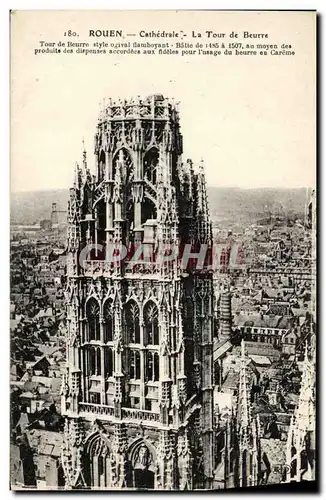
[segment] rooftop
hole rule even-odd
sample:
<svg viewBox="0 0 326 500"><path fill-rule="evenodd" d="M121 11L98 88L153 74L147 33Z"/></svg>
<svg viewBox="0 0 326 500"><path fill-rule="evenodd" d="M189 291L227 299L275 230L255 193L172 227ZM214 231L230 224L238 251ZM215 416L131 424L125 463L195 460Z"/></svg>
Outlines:
<svg viewBox="0 0 326 500"><path fill-rule="evenodd" d="M27 432L27 436L31 447L37 450L39 455L50 455L54 457L60 457L63 444L63 435L57 432L54 432L41 429L32 429Z"/></svg>

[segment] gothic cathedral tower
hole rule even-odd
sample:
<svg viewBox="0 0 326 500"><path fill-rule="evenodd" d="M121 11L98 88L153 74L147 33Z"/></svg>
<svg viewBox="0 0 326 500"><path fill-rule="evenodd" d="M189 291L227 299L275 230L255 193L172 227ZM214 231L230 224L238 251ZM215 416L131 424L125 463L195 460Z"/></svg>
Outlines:
<svg viewBox="0 0 326 500"><path fill-rule="evenodd" d="M90 175L84 150L82 167L76 166L74 186L71 190L68 210L67 315L68 320L66 366L62 388L62 412L65 417L65 442L62 459L68 488L116 489L121 488L176 490L212 487L213 469L213 450L212 273L206 261L200 266L201 255L210 253L212 241L203 164L195 169L191 161L182 164L182 141L177 107L159 94L141 100L109 102L100 113L95 139L96 175ZM199 254L198 266L195 259L186 260L191 252Z"/></svg>

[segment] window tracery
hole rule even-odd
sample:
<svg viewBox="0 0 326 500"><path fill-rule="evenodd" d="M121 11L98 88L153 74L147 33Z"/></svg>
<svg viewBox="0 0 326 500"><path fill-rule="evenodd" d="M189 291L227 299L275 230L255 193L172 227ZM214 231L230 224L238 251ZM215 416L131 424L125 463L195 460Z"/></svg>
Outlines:
<svg viewBox="0 0 326 500"><path fill-rule="evenodd" d="M92 298L87 302L86 313L88 329L88 341L96 340L100 341L100 310L98 302Z"/></svg>
<svg viewBox="0 0 326 500"><path fill-rule="evenodd" d="M126 321L127 337L130 343L140 344L140 324L139 320L140 314L138 305L133 301L129 301L125 307L125 317Z"/></svg>
<svg viewBox="0 0 326 500"><path fill-rule="evenodd" d="M149 448L145 442L140 442L134 449L131 454L129 463L128 486L138 489L154 489L154 478L155 464L153 456Z"/></svg>
<svg viewBox="0 0 326 500"><path fill-rule="evenodd" d="M117 170L117 166L118 162L123 162L124 167L122 172L123 178L121 179L124 185L129 185L133 178L134 173L133 170L133 164L131 156L129 152L127 149L121 148L116 153L113 160L113 179L115 179L115 175Z"/></svg>
<svg viewBox="0 0 326 500"><path fill-rule="evenodd" d="M97 435L87 444L86 449L87 474L89 478L89 482L91 487L105 488L111 486L111 474L110 451L107 441L101 435Z"/></svg>
<svg viewBox="0 0 326 500"><path fill-rule="evenodd" d="M156 185L157 179L157 167L159 160L159 153L157 149L155 148L151 148L146 154L144 158L144 172L145 178L149 180L153 185Z"/></svg>
<svg viewBox="0 0 326 500"><path fill-rule="evenodd" d="M148 302L145 306L144 311L144 329L145 337L147 344L155 345L159 345L159 335L158 314L158 310L156 305L152 302Z"/></svg>

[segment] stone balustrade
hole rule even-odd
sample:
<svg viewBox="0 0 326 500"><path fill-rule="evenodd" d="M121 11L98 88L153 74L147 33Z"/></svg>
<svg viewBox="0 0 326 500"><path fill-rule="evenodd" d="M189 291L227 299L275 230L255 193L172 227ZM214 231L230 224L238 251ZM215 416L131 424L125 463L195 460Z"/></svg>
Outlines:
<svg viewBox="0 0 326 500"><path fill-rule="evenodd" d="M81 412L92 413L98 415L102 415L113 416L114 414L114 408L109 406L99 404L87 403L80 403L79 406L79 411Z"/></svg>
<svg viewBox="0 0 326 500"><path fill-rule="evenodd" d="M122 408L122 418L127 420L131 420L153 422L159 422L160 416L159 414L146 410L141 410L133 408ZM101 416L114 416L114 407L99 404L87 403L79 403L79 411L85 413L90 413Z"/></svg>
<svg viewBox="0 0 326 500"><path fill-rule="evenodd" d="M123 408L122 411L122 417L125 419L144 421L160 422L159 421L160 415L156 413L146 410L140 410L132 408Z"/></svg>

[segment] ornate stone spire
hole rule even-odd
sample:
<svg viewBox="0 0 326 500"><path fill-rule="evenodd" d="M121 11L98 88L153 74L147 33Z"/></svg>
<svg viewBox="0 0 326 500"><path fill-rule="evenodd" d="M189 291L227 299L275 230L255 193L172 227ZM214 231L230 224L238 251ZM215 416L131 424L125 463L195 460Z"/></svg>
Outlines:
<svg viewBox="0 0 326 500"><path fill-rule="evenodd" d="M306 342L301 382L300 394L298 404L294 414L291 419L287 442L287 481L294 480L300 482L302 479L302 474L305 473L305 480L314 480L311 460L309 458L315 449L315 398L314 394L315 376L315 368L313 363L308 356L308 347ZM302 454L308 456L307 467L305 471L302 461Z"/></svg>
<svg viewBox="0 0 326 500"><path fill-rule="evenodd" d="M78 248L80 235L79 225L80 221L80 198L81 178L81 174L79 166L76 161L75 165L73 186L70 190L70 195L68 203L68 211L67 220L68 224L67 233L67 246L68 250L75 250Z"/></svg>
<svg viewBox="0 0 326 500"><path fill-rule="evenodd" d="M84 171L87 171L87 151L86 153L84 138L82 140L83 151L82 155L83 153L83 167Z"/></svg>
<svg viewBox="0 0 326 500"><path fill-rule="evenodd" d="M163 146L161 144L159 154L159 160L157 168L157 238L158 245L173 244L177 245L178 227L178 222L175 187L171 184L171 175L168 157Z"/></svg>
<svg viewBox="0 0 326 500"><path fill-rule="evenodd" d="M239 384L238 407L238 416L237 414L239 431L242 438L247 438L249 430L250 420L250 403L248 399L247 380L246 368L247 360L245 354L245 344L243 339L241 345L241 358L240 377Z"/></svg>
<svg viewBox="0 0 326 500"><path fill-rule="evenodd" d="M206 182L204 164L202 159L198 167L198 172L195 176L197 183L197 201L194 216L197 224L197 240L202 243L206 243L210 241L212 236L212 232L211 225L209 218L208 201L207 197Z"/></svg>
<svg viewBox="0 0 326 500"><path fill-rule="evenodd" d="M251 410L250 395L248 390L246 369L247 361L245 353L245 347L244 340L242 340L241 347L241 360L238 403L237 414L237 427L238 431L236 435L237 436L239 456L239 486L245 487L248 486L254 486L258 484L258 478L259 436L259 431L260 427L258 419L252 416Z"/></svg>

